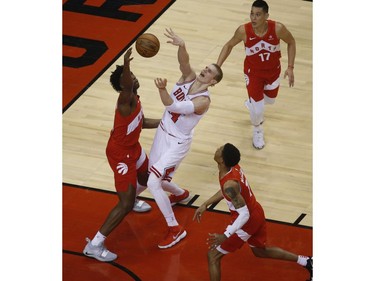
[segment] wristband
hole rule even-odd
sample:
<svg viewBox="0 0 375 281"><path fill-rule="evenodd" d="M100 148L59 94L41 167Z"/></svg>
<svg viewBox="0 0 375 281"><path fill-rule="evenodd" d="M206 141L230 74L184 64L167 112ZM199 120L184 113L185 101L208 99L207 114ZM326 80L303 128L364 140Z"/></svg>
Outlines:
<svg viewBox="0 0 375 281"><path fill-rule="evenodd" d="M294 69L294 66L290 65L288 65L288 68Z"/></svg>
<svg viewBox="0 0 375 281"><path fill-rule="evenodd" d="M250 217L250 214L247 206L246 205L242 207L241 207L235 210L239 213L239 215L234 222L230 225L228 225L224 234L227 237L229 237L236 232L247 222Z"/></svg>

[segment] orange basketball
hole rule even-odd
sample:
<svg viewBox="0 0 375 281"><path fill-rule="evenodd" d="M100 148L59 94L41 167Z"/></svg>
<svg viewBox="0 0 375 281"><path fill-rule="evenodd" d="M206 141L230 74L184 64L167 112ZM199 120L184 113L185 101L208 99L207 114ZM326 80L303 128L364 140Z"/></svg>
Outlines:
<svg viewBox="0 0 375 281"><path fill-rule="evenodd" d="M145 33L138 37L138 38L135 45L137 52L143 57L149 58L155 56L158 52L160 47L160 43L157 37L154 35L150 33Z"/></svg>

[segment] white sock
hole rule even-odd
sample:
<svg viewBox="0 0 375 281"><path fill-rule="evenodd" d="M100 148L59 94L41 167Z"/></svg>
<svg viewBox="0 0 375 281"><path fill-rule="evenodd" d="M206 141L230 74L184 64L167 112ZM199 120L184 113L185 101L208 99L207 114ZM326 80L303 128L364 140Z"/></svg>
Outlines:
<svg viewBox="0 0 375 281"><path fill-rule="evenodd" d="M251 98L249 99L251 100L247 100L245 104L248 109L249 110L251 123L255 126L261 125L264 119L264 99L261 100L257 102Z"/></svg>
<svg viewBox="0 0 375 281"><path fill-rule="evenodd" d="M306 266L307 264L308 257L306 256L299 255L298 258L297 263L301 265L302 266Z"/></svg>
<svg viewBox="0 0 375 281"><path fill-rule="evenodd" d="M170 182L166 181L162 181L162 188L166 191L171 193L177 196L182 195L185 191L184 189L180 188L177 184Z"/></svg>
<svg viewBox="0 0 375 281"><path fill-rule="evenodd" d="M102 243L103 243L106 238L106 236L105 236L98 231L94 238L92 239L91 244L94 246L96 246Z"/></svg>
<svg viewBox="0 0 375 281"><path fill-rule="evenodd" d="M168 226L170 227L179 225L174 215L174 213L172 216L166 217L166 221Z"/></svg>

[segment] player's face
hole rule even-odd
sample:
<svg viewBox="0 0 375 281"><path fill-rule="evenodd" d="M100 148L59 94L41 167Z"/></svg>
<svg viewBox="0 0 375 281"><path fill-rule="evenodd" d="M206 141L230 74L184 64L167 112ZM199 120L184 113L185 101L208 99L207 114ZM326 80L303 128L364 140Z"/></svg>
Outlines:
<svg viewBox="0 0 375 281"><path fill-rule="evenodd" d="M250 17L253 28L256 28L262 26L266 21L268 17L268 13L264 12L262 8L256 7L252 7L250 15Z"/></svg>
<svg viewBox="0 0 375 281"><path fill-rule="evenodd" d="M136 90L140 87L139 81L138 80L134 74L132 73L131 72L131 76L133 80L133 89Z"/></svg>
<svg viewBox="0 0 375 281"><path fill-rule="evenodd" d="M131 77L133 80L133 90L135 93L140 86L139 82L135 75L131 72L130 75L131 73ZM122 75L121 73L120 84L121 88L123 89L122 79Z"/></svg>
<svg viewBox="0 0 375 281"><path fill-rule="evenodd" d="M211 65L205 67L201 72L198 77L198 78L200 81L200 82L208 84L214 84L217 82L214 79L218 73L214 65L211 64ZM212 81L213 80L215 81Z"/></svg>
<svg viewBox="0 0 375 281"><path fill-rule="evenodd" d="M214 160L218 163L222 162L222 153L224 146L219 147L216 151L214 156Z"/></svg>

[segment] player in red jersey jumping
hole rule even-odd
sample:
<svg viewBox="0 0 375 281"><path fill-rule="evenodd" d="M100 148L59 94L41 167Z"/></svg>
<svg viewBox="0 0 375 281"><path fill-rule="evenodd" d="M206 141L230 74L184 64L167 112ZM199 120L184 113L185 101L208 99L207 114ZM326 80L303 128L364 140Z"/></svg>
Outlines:
<svg viewBox="0 0 375 281"><path fill-rule="evenodd" d="M281 68L280 59L281 55L280 48L280 39L287 43L288 66L284 74L284 78L289 77L289 87L294 87L294 75L293 71L296 52L296 43L294 37L290 32L282 23L268 20L268 4L262 0L256 0L252 5L250 16L251 21L238 27L233 36L223 47L216 63L221 66L230 54L233 47L242 41L244 43L246 56L244 62L244 73L248 97L245 104L250 113L250 119L254 127L253 134L253 146L257 149L262 149L265 145L263 128L262 124L264 120L264 108L265 104L274 104L279 89Z"/></svg>
<svg viewBox="0 0 375 281"><path fill-rule="evenodd" d="M113 208L92 241L86 237L87 244L83 252L86 256L95 258L100 261L108 262L116 259L117 255L107 250L104 244L106 238L120 223L132 209L139 212L146 211L151 208L147 203L136 200L136 196L146 188L148 177L148 157L139 142L140 135L142 128L155 128L160 124L160 119L155 119L145 118L137 91L140 85L137 79L130 70L130 66L132 47L124 55L124 66L117 66L115 71L110 75L110 81L113 87L119 94L115 111L114 125L107 144L106 153L109 164L113 170L115 186L119 200L118 204Z"/></svg>

